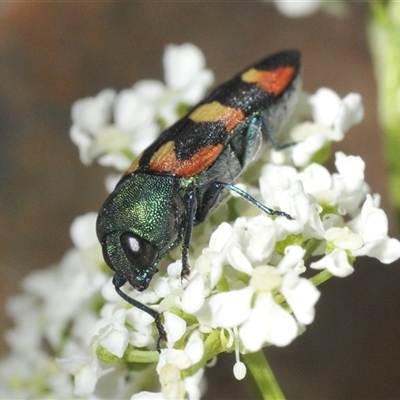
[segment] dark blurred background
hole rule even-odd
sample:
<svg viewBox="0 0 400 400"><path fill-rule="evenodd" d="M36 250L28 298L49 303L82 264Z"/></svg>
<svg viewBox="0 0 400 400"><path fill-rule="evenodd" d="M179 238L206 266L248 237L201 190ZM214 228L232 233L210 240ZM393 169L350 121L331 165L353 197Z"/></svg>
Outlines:
<svg viewBox="0 0 400 400"><path fill-rule="evenodd" d="M70 246L69 227L74 217L99 208L105 196L104 181L106 170L96 166L86 167L80 163L77 148L69 141L70 107L74 101L109 87L120 90L143 78L163 79L161 62L164 46L169 43L193 42L204 51L208 66L215 72L217 83L225 80L250 63L272 52L286 48L299 48L303 53L304 88L311 93L321 86L333 87L342 97L351 91L362 93L366 117L337 148L348 154L360 155L367 163L366 174L373 191L383 194L383 207L391 218L393 214L388 198L382 151L382 140L376 112L376 88L367 41L368 9L367 4L351 3L349 15L339 18L325 13L302 19L287 19L276 12L272 5L254 2L139 2L3 3L0 8L0 197L0 299L3 307L7 297L19 292L19 281L30 272L58 261ZM399 361L400 357L400 264L384 266L373 260L361 259L356 264L356 273L345 279L334 278L321 288L322 296L317 306L316 319L305 334L288 347L267 349L267 355L288 399L400 399ZM220 359L218 366L208 370L209 388L206 399L249 399L257 396L248 382L236 382L232 376L233 354ZM3 331L9 324L2 306L0 324ZM397 236L396 221L392 218L391 234ZM4 355L6 348L3 340L0 347Z"/></svg>

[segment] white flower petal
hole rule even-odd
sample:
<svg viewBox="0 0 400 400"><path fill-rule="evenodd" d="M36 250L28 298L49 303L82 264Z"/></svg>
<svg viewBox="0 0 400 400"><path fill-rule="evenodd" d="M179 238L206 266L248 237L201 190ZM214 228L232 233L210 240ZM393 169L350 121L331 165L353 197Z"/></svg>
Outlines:
<svg viewBox="0 0 400 400"><path fill-rule="evenodd" d="M259 180L261 194L266 205L273 208L278 207L282 192L287 189L290 189L293 183L297 178L297 172L295 168L288 166L277 166L272 164L268 164L262 168Z"/></svg>
<svg viewBox="0 0 400 400"><path fill-rule="evenodd" d="M306 279L298 277L298 275L292 272L285 275L280 291L286 299L296 318L300 322L304 324L309 324L314 320L315 310L315 305L320 296L320 292L318 290L311 282Z"/></svg>
<svg viewBox="0 0 400 400"><path fill-rule="evenodd" d="M185 352L186 351L179 349L169 348L161 350L159 361L156 368L158 374L160 374L164 367L168 365L171 365L181 370L191 367L191 361L189 357Z"/></svg>
<svg viewBox="0 0 400 400"><path fill-rule="evenodd" d="M110 153L115 153L119 152L124 151L129 148L131 138L130 137L126 130L122 129L114 124L110 124L103 127L98 133L94 141L93 146L93 151L95 151L95 154Z"/></svg>
<svg viewBox="0 0 400 400"><path fill-rule="evenodd" d="M184 387L179 368L172 364L168 363L162 367L159 372L159 377L163 398L168 400L179 399L183 399L185 394L184 391Z"/></svg>
<svg viewBox="0 0 400 400"><path fill-rule="evenodd" d="M354 269L349 263L346 252L343 250L336 248L333 252L323 257L323 258L316 262L311 263L310 266L311 268L320 270L322 269L326 269L332 274L339 277L345 277L353 273Z"/></svg>
<svg viewBox="0 0 400 400"><path fill-rule="evenodd" d="M189 85L191 82L204 67L205 65L205 59L203 54L199 48L190 43L186 43L180 46L172 45L168 45L165 50L163 61L164 62L165 78L168 87L178 90L180 90Z"/></svg>
<svg viewBox="0 0 400 400"><path fill-rule="evenodd" d="M294 18L298 18L305 17L311 15L317 11L321 6L321 0L308 1L300 0L293 0L289 1L285 0L274 0L277 9L283 14L287 17Z"/></svg>
<svg viewBox="0 0 400 400"><path fill-rule="evenodd" d="M156 80L148 79L144 79L139 81L132 86L132 89L137 96L147 102L152 103L157 103L164 94L166 90L166 86L161 82Z"/></svg>
<svg viewBox="0 0 400 400"><path fill-rule="evenodd" d="M361 96L357 93L350 93L343 98L339 109L337 119L334 126L335 131L340 132L346 132L353 126L359 123L363 119L364 115L364 110Z"/></svg>
<svg viewBox="0 0 400 400"><path fill-rule="evenodd" d="M193 375L185 378L184 383L184 387L188 397L188 400L200 400L203 390L204 392L205 386L203 381L202 383L202 379L204 374L204 370L205 369L201 368Z"/></svg>
<svg viewBox="0 0 400 400"><path fill-rule="evenodd" d="M105 89L96 96L94 97L89 97L76 101L72 106L71 115L73 123L78 125L81 129L90 133L95 134L111 120L111 108L115 98L115 91L111 89Z"/></svg>
<svg viewBox="0 0 400 400"><path fill-rule="evenodd" d="M214 73L210 70L207 69L200 72L196 78L196 80L191 83L185 90L181 95L183 102L190 105L193 105L204 97L206 90L213 84L214 80Z"/></svg>
<svg viewBox="0 0 400 400"><path fill-rule="evenodd" d="M183 311L189 314L193 314L197 312L202 306L204 302L205 296L205 285L203 275L198 274L192 278L186 288L182 296L181 303L181 307Z"/></svg>
<svg viewBox="0 0 400 400"><path fill-rule="evenodd" d="M231 266L240 272L243 272L249 275L252 273L253 267L251 263L242 250L239 246L235 245L236 246L229 247L226 254L227 260Z"/></svg>
<svg viewBox="0 0 400 400"><path fill-rule="evenodd" d="M296 144L293 149L292 156L294 164L298 167L304 166L308 164L315 153L319 151L324 145L328 141L327 136L321 133L322 134L315 134L306 138L302 141ZM318 126L317 124L313 124L313 126ZM329 128L322 127L326 130Z"/></svg>
<svg viewBox="0 0 400 400"><path fill-rule="evenodd" d="M144 328L149 327L151 331L151 329L154 324L154 318L150 315L142 310L136 307L131 307L126 310L125 316L126 320L125 323L135 329L143 330ZM122 306L126 306L126 304L122 303Z"/></svg>
<svg viewBox="0 0 400 400"><path fill-rule="evenodd" d="M259 266L254 269L250 282L250 284L256 292L271 292L277 289L281 286L282 282L282 276L280 272L277 268L270 266Z"/></svg>
<svg viewBox="0 0 400 400"><path fill-rule="evenodd" d="M247 256L253 261L260 261L269 257L273 251L277 240L277 225L269 218L263 215L258 218L254 218L249 221L247 232L249 233L248 245L246 251Z"/></svg>
<svg viewBox="0 0 400 400"><path fill-rule="evenodd" d="M106 154L99 157L98 162L101 165L107 167L112 167L116 169L118 171L124 171L128 169L132 162L132 160L127 157L123 154L119 153L109 153L111 154Z"/></svg>
<svg viewBox="0 0 400 400"><path fill-rule="evenodd" d="M360 249L353 252L354 257L361 256L365 255L376 258L381 262L385 264L389 264L395 261L400 258L400 241L394 238L385 237L384 239L375 241L368 243Z"/></svg>
<svg viewBox="0 0 400 400"><path fill-rule="evenodd" d="M229 240L233 233L233 229L232 226L225 222L222 222L218 227L213 233L211 236L209 245L211 249L218 253L219 251L220 253Z"/></svg>
<svg viewBox="0 0 400 400"><path fill-rule="evenodd" d="M219 293L211 297L209 301L209 305L212 315L212 325L217 327L230 328L237 326L243 322L248 316L250 311L251 301L254 291L252 287L248 287L238 290L233 290L229 292L225 292Z"/></svg>
<svg viewBox="0 0 400 400"><path fill-rule="evenodd" d="M164 327L167 333L168 341L168 346L173 346L175 342L181 339L186 330L186 323L183 319L176 315L168 311L163 313L164 319Z"/></svg>
<svg viewBox="0 0 400 400"><path fill-rule="evenodd" d="M70 231L70 235L74 245L76 247L81 251L85 250L98 243L96 232L96 225L97 213L92 212L86 214L82 216L76 217L71 226Z"/></svg>
<svg viewBox="0 0 400 400"><path fill-rule="evenodd" d="M269 293L264 293L258 295L254 306L249 317L242 325L239 329L239 336L245 349L252 352L260 350L264 344L269 343L279 346L287 346L297 335L298 330L297 325L293 317L274 301L273 296Z"/></svg>
<svg viewBox="0 0 400 400"><path fill-rule="evenodd" d="M375 240L379 240L387 236L388 228L388 221L387 217L385 213L382 209L376 207L372 198L369 194L362 208L361 213L362 222L358 227L359 229L357 233L361 236L364 242L367 243Z"/></svg>
<svg viewBox="0 0 400 400"><path fill-rule="evenodd" d="M310 208L310 201L309 197L305 192L302 183L298 180L293 183L288 191L281 197L280 202L280 208L292 216L298 221L304 224L308 221L311 213Z"/></svg>
<svg viewBox="0 0 400 400"><path fill-rule="evenodd" d="M131 400L165 400L165 398L161 392L151 392L143 391L133 395L130 399Z"/></svg>
<svg viewBox="0 0 400 400"><path fill-rule="evenodd" d="M330 190L332 185L332 180L331 175L326 168L319 164L313 163L305 168L303 171L298 174L298 177L301 181L303 185L305 192L310 193L317 198L324 198L324 193Z"/></svg>
<svg viewBox="0 0 400 400"><path fill-rule="evenodd" d="M57 359L57 364L63 369L74 375L75 383L74 395L85 397L93 393L98 380L101 374L101 369L99 365L99 361L95 357L91 357L78 355L74 355L70 357L62 359Z"/></svg>
<svg viewBox="0 0 400 400"><path fill-rule="evenodd" d="M343 214L352 213L358 209L361 202L369 191L369 187L364 180L364 162L359 157L347 156L339 152L336 155L336 165L339 171L339 174L333 174L333 202L339 205L339 211Z"/></svg>
<svg viewBox="0 0 400 400"><path fill-rule="evenodd" d="M129 337L127 328L125 327L126 311L125 309L118 309L113 315L108 323L104 327L99 330L99 343L112 354L116 355L118 357L122 357L125 351L128 344ZM100 320L98 323L102 322Z"/></svg>
<svg viewBox="0 0 400 400"><path fill-rule="evenodd" d="M328 88L319 88L315 94L309 97L309 102L312 108L312 112L313 118L316 123L324 125L329 127L333 126L336 117L340 106L340 97L332 90Z"/></svg>
<svg viewBox="0 0 400 400"><path fill-rule="evenodd" d="M155 341L152 335L152 331L151 327L140 327L140 331L129 331L129 344L137 348L141 348L154 345Z"/></svg>
<svg viewBox="0 0 400 400"><path fill-rule="evenodd" d="M125 89L119 93L115 101L114 119L117 126L127 132L131 132L143 126L151 124L155 117L155 106L141 98L133 89Z"/></svg>
<svg viewBox="0 0 400 400"><path fill-rule="evenodd" d="M204 354L204 344L202 334L197 330L195 330L190 336L188 341L185 347L185 353L189 356L191 361L191 365L194 365L199 362L202 358Z"/></svg>
<svg viewBox="0 0 400 400"><path fill-rule="evenodd" d="M314 96L310 96L309 100L312 107L312 112L315 122L331 127L332 127L335 134L331 139L337 141L342 140L346 131L353 125L360 122L364 113L360 95L353 93L348 94L343 100L333 91L327 88L321 88L316 92Z"/></svg>
<svg viewBox="0 0 400 400"><path fill-rule="evenodd" d="M303 258L306 250L299 246L290 245L286 247L284 256L277 266L277 270L282 274L291 271L300 269L301 271L304 267L304 260Z"/></svg>
<svg viewBox="0 0 400 400"><path fill-rule="evenodd" d="M332 227L326 231L325 236L326 240L333 243L335 247L345 250L355 250L360 248L363 244L362 238L358 235L354 233L347 227L342 228L336 227Z"/></svg>
<svg viewBox="0 0 400 400"><path fill-rule="evenodd" d="M358 156L347 156L342 152L335 152L335 165L337 170L342 177L350 177L359 179L364 181L365 162Z"/></svg>
<svg viewBox="0 0 400 400"><path fill-rule="evenodd" d="M80 159L83 164L88 165L94 160L93 156L89 151L91 147L93 141L92 137L88 135L89 134L76 124L73 124L70 130L70 138L73 143L78 147Z"/></svg>

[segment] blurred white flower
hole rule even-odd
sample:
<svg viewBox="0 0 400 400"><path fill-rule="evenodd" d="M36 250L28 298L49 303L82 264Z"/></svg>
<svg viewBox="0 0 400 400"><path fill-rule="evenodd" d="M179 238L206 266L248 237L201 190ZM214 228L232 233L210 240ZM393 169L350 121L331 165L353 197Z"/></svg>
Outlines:
<svg viewBox="0 0 400 400"><path fill-rule="evenodd" d="M179 104L194 105L203 98L208 88L210 88L214 81L214 76L211 70L205 68L205 57L198 47L190 43L187 43L179 46L173 45L167 45L163 60L166 86L166 88L158 100L160 117L164 119L167 126L172 125L178 118L177 109Z"/></svg>
<svg viewBox="0 0 400 400"><path fill-rule="evenodd" d="M363 246L359 249L353 251L354 256L361 256L365 255L376 258L381 262L387 264L391 263L399 258L400 248L400 243L397 239L388 237L388 222L387 217L384 211L376 206L374 200L371 195L367 195L360 214L351 221L350 220L349 225L363 240Z"/></svg>
<svg viewBox="0 0 400 400"><path fill-rule="evenodd" d="M157 393L144 391L135 394L129 399L132 400L165 400L165 398L161 392Z"/></svg>
<svg viewBox="0 0 400 400"><path fill-rule="evenodd" d="M307 17L313 14L319 10L322 10L328 13L338 15L343 15L347 10L347 6L346 1L314 0L274 0L275 5L279 12L285 16L291 18L298 18Z"/></svg>
<svg viewBox="0 0 400 400"><path fill-rule="evenodd" d="M86 396L91 394L94 390L96 386L97 381L101 374L101 369L99 365L99 362L96 358L87 356L72 355L71 357L60 360L58 360L59 365L65 370L75 377L75 385L74 394L78 396Z"/></svg>
<svg viewBox="0 0 400 400"><path fill-rule="evenodd" d="M277 9L283 14L288 17L294 17L299 18L308 16L312 14L318 10L321 6L323 0L303 1L305 0L274 0Z"/></svg>
<svg viewBox="0 0 400 400"><path fill-rule="evenodd" d="M332 128L332 136L330 139L334 141L338 141L343 140L345 131L346 133L353 125L357 124L363 119L364 111L362 104L361 95L354 93L350 93L342 99L332 90L327 88L320 88L314 95L310 97L309 102L311 106L313 119L314 119L315 123Z"/></svg>
<svg viewBox="0 0 400 400"><path fill-rule="evenodd" d="M344 136L353 125L357 124L363 119L364 111L361 96L355 93L350 93L342 99L332 90L327 88L321 88L313 95L304 94L300 97L298 111L300 115L303 113L311 113L314 121L306 121L300 122L292 127L290 134L291 138L296 142L291 155L293 163L296 167L302 167L308 164L318 151L322 150L330 141L338 141L343 140Z"/></svg>

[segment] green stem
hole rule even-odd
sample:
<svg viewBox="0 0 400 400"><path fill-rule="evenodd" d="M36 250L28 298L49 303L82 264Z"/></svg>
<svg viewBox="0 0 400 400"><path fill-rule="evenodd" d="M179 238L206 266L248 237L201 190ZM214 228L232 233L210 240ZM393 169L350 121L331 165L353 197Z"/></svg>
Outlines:
<svg viewBox="0 0 400 400"><path fill-rule="evenodd" d="M400 221L400 160L398 156L398 150L400 147L400 136L399 129L400 123L399 100L400 76L400 3L396 1L370 1L372 13L371 22L369 28L369 41L376 77L378 92L378 103L379 119L384 135L385 153L391 196Z"/></svg>
<svg viewBox="0 0 400 400"><path fill-rule="evenodd" d="M264 400L284 400L285 398L275 377L272 370L269 365L263 352L261 350L255 353L250 353L243 355L243 360L251 374Z"/></svg>
<svg viewBox="0 0 400 400"><path fill-rule="evenodd" d="M198 363L191 367L183 371L182 372L182 376L185 377L194 375L200 368L204 368L207 362L219 354L227 350L226 345L227 340L224 340L220 329L215 329L206 337L204 344L204 353L202 359Z"/></svg>
<svg viewBox="0 0 400 400"><path fill-rule="evenodd" d="M306 260L312 256L314 252L319 246L323 240L311 239L307 241L306 246L305 248L306 252L304 256L304 260Z"/></svg>
<svg viewBox="0 0 400 400"><path fill-rule="evenodd" d="M319 286L320 285L331 278L332 276L332 275L329 271L325 270L323 270L317 274L316 275L309 279L315 286Z"/></svg>

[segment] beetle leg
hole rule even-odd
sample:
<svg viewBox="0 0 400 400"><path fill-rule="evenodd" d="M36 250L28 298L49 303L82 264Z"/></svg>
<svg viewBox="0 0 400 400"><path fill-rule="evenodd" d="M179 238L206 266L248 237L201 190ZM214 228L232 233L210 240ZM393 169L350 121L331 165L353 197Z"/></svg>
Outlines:
<svg viewBox="0 0 400 400"><path fill-rule="evenodd" d="M244 145L243 154L241 160L242 168L245 168L250 162L254 160L261 146L262 140L262 119L260 115L256 115L250 120L244 136Z"/></svg>
<svg viewBox="0 0 400 400"><path fill-rule="evenodd" d="M262 121L262 127L264 132L271 142L275 150L282 150L288 147L292 146L296 144L296 142L290 142L285 144L281 144L279 143L275 134L268 121L268 117L261 117Z"/></svg>
<svg viewBox="0 0 400 400"><path fill-rule="evenodd" d="M155 310L141 303L125 294L120 288L125 284L127 280L123 276L118 273L115 273L113 279L113 283L115 287L116 292L126 301L133 306L138 308L143 311L147 313L154 318L159 336L157 342L156 348L159 353L161 352L161 348L160 344L161 340L167 343L167 334L161 321L161 317L159 313Z"/></svg>
<svg viewBox="0 0 400 400"><path fill-rule="evenodd" d="M221 193L222 187L218 187L212 183L207 185L207 187L204 193L200 202L197 207L195 218L196 223L200 223L205 221L208 215L218 201Z"/></svg>
<svg viewBox="0 0 400 400"><path fill-rule="evenodd" d="M182 249L182 262L181 279L186 278L190 274L189 255L189 248L190 240L193 229L195 217L197 206L197 199L194 190L191 190L188 195L186 201L186 206L187 216L185 229L183 238Z"/></svg>
<svg viewBox="0 0 400 400"><path fill-rule="evenodd" d="M288 214L282 211L277 211L267 207L258 201L253 197L246 192L232 184L223 182L216 182L213 184L219 187L224 188L225 188L234 192L240 195L241 196L250 203L255 206L268 215L281 216L283 216L290 220L293 220L294 218Z"/></svg>

